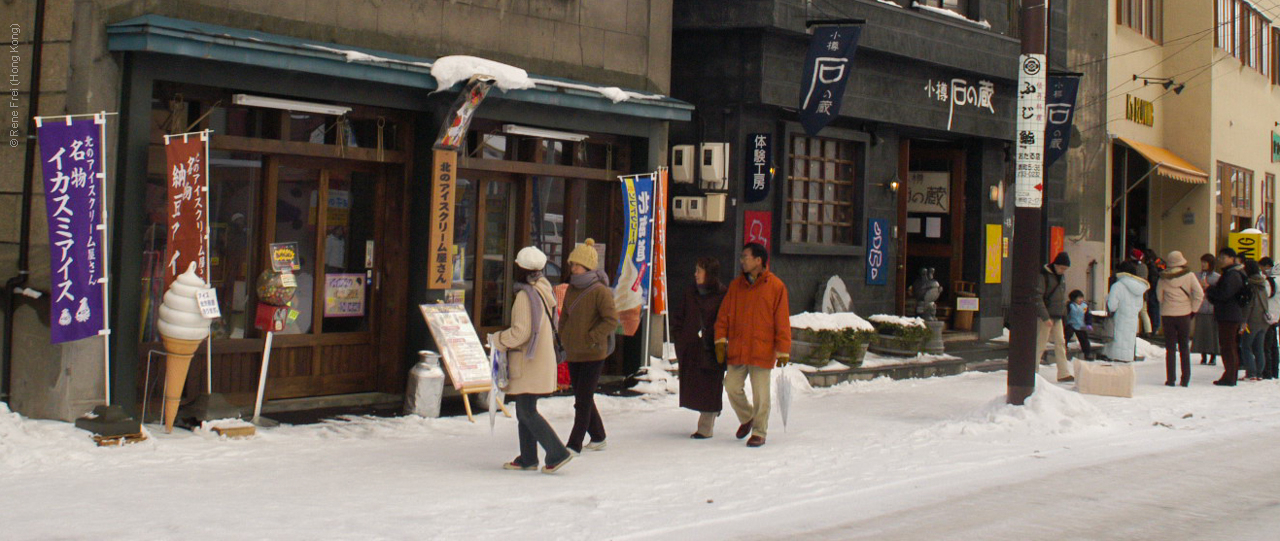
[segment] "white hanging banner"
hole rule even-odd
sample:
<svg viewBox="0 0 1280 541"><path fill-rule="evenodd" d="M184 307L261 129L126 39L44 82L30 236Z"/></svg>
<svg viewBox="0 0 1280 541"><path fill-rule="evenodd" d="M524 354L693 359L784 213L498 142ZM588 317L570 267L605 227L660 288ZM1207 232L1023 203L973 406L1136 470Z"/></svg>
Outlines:
<svg viewBox="0 0 1280 541"><path fill-rule="evenodd" d="M1015 203L1017 207L1041 208L1043 197L1043 179L1044 141L1046 120L1047 70L1046 57L1042 54L1024 54L1019 57L1019 74L1017 92L1016 144Z"/></svg>

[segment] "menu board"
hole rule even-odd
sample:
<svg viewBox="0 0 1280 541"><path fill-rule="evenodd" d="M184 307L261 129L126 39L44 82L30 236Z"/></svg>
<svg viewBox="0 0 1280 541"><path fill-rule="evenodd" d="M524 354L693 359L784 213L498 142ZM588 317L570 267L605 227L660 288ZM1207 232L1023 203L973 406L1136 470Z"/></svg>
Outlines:
<svg viewBox="0 0 1280 541"><path fill-rule="evenodd" d="M488 357L467 313L461 304L422 304L420 308L440 352L448 375L456 390L479 387L487 388L491 386L492 376Z"/></svg>

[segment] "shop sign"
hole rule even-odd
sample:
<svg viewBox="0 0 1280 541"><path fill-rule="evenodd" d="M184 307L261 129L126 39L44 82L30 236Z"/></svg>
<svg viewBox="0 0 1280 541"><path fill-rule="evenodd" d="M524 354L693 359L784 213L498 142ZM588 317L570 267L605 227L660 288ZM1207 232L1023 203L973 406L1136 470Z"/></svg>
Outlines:
<svg viewBox="0 0 1280 541"><path fill-rule="evenodd" d="M746 202L751 203L762 201L767 197L773 178L774 169L772 163L772 135L765 133L755 133L748 136L750 150L747 156L746 170L750 175L745 197Z"/></svg>
<svg viewBox="0 0 1280 541"><path fill-rule="evenodd" d="M1264 255L1263 250L1265 233L1252 233L1234 232L1229 234L1229 241L1228 245L1237 252L1238 256L1243 260L1258 260Z"/></svg>
<svg viewBox="0 0 1280 541"><path fill-rule="evenodd" d="M208 256L207 173L207 131L165 137L165 151L167 159L167 185L168 203L165 207L168 217L167 240L164 259L164 283L166 288L195 261L197 275L207 282L209 278Z"/></svg>
<svg viewBox="0 0 1280 541"><path fill-rule="evenodd" d="M887 240L888 223L887 219L869 219L867 231L866 284L871 285L883 285L887 283L887 277L886 268L888 259L887 254L888 238Z"/></svg>
<svg viewBox="0 0 1280 541"><path fill-rule="evenodd" d="M988 284L999 284L1002 280L1003 238L1002 224L986 224L986 230L985 259L985 278L984 282Z"/></svg>
<svg viewBox="0 0 1280 541"><path fill-rule="evenodd" d="M104 328L103 295L106 262L102 248L105 183L103 143L105 136L105 114L89 118L37 122L46 200L51 266L50 302L51 342L57 344L97 335Z"/></svg>
<svg viewBox="0 0 1280 541"><path fill-rule="evenodd" d="M980 299L976 297L957 297L956 302L956 309L959 311L979 311L980 307Z"/></svg>
<svg viewBox="0 0 1280 541"><path fill-rule="evenodd" d="M275 272L289 273L301 269L298 258L297 242L286 242L284 243L274 243L270 244L270 248L272 268Z"/></svg>
<svg viewBox="0 0 1280 541"><path fill-rule="evenodd" d="M429 289L449 289L453 275L453 260L451 249L453 243L455 180L457 153L449 150L435 150L431 190L432 195L430 216L428 281Z"/></svg>
<svg viewBox="0 0 1280 541"><path fill-rule="evenodd" d="M950 196L950 172L909 172L907 211L911 213L934 213L949 214Z"/></svg>
<svg viewBox="0 0 1280 541"><path fill-rule="evenodd" d="M975 85L965 78L952 78L948 80L929 80L924 87L927 97L931 100L947 103L949 108L948 114L947 131L952 130L954 112L957 106L988 110L989 114L995 115L993 100L995 93L995 87L993 82L986 80L981 80Z"/></svg>
<svg viewBox="0 0 1280 541"><path fill-rule="evenodd" d="M1145 126L1153 126L1154 122L1154 103L1126 94L1126 119Z"/></svg>
<svg viewBox="0 0 1280 541"><path fill-rule="evenodd" d="M420 309L440 352L443 364L456 390L467 388L489 388L491 384L491 370L488 358L465 309L461 304L422 304Z"/></svg>
<svg viewBox="0 0 1280 541"><path fill-rule="evenodd" d="M326 274L325 279L324 317L361 317L365 315L365 282L366 276L362 273L352 273L350 274Z"/></svg>
<svg viewBox="0 0 1280 541"><path fill-rule="evenodd" d="M1046 57L1042 54L1025 54L1020 56L1016 120L1015 205L1020 208L1041 208L1043 196L1043 160L1045 124L1046 84Z"/></svg>
<svg viewBox="0 0 1280 541"><path fill-rule="evenodd" d="M1074 110L1079 84L1079 78L1070 76L1053 76L1048 78L1049 94L1047 100L1047 128L1044 167L1048 168L1062 156L1066 153L1069 146Z"/></svg>
<svg viewBox="0 0 1280 541"><path fill-rule="evenodd" d="M328 200L326 212L326 225L330 227L339 226L348 226L351 206L351 192L344 190L329 189L327 198Z"/></svg>
<svg viewBox="0 0 1280 541"><path fill-rule="evenodd" d="M772 227L772 214L768 211L744 211L744 235L743 244L753 243L757 243L763 246L768 250L770 246Z"/></svg>
<svg viewBox="0 0 1280 541"><path fill-rule="evenodd" d="M1271 152L1272 156L1271 159L1272 163L1276 163L1280 162L1280 136L1277 132L1273 131L1271 141Z"/></svg>
<svg viewBox="0 0 1280 541"><path fill-rule="evenodd" d="M845 87L852 69L852 61L862 29L860 25L839 26L833 25L815 26L805 62L801 84L800 108L799 117L807 135L814 136L839 115Z"/></svg>
<svg viewBox="0 0 1280 541"><path fill-rule="evenodd" d="M664 167L657 172L657 183L655 187L655 201L653 215L653 309L656 314L665 315L668 309L667 288L666 250L668 170Z"/></svg>

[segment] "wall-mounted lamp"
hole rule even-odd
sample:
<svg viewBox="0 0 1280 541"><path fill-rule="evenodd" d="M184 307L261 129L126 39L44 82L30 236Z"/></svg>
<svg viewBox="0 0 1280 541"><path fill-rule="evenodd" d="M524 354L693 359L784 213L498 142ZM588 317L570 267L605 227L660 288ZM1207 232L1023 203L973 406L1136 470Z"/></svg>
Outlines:
<svg viewBox="0 0 1280 541"><path fill-rule="evenodd" d="M997 205L997 207L1003 209L1005 191L1003 182L999 182L989 187L989 200Z"/></svg>
<svg viewBox="0 0 1280 541"><path fill-rule="evenodd" d="M1175 94L1180 94L1185 88L1185 83L1176 83L1172 77L1151 77L1139 76L1135 74L1133 77L1133 81L1144 80L1144 86L1154 83L1158 84L1166 90L1172 89Z"/></svg>
<svg viewBox="0 0 1280 541"><path fill-rule="evenodd" d="M900 186L900 182L896 174L883 184L886 191L892 194L896 194L898 191Z"/></svg>
<svg viewBox="0 0 1280 541"><path fill-rule="evenodd" d="M351 111L351 107L267 97L244 94L234 94L232 100L233 104L255 107L263 107L298 112L306 112L329 115L340 116L344 115Z"/></svg>

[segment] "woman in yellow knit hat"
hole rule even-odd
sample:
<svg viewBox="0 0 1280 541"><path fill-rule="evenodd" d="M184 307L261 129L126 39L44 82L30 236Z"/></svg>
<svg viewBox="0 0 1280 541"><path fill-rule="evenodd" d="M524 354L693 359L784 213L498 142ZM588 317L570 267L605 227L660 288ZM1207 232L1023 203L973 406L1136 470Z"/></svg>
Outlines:
<svg viewBox="0 0 1280 541"><path fill-rule="evenodd" d="M560 321L561 342L565 348L571 382L575 396L575 421L565 446L576 453L582 451L584 436L590 435L591 440L585 447L592 450L603 450L606 436L601 417L594 402L594 396L602 371L604 360L612 351L613 335L619 323L611 290L608 286L608 277L600 267L599 257L592 239L587 239L585 243L578 245L571 253L568 260L570 268L569 287L565 295Z"/></svg>

